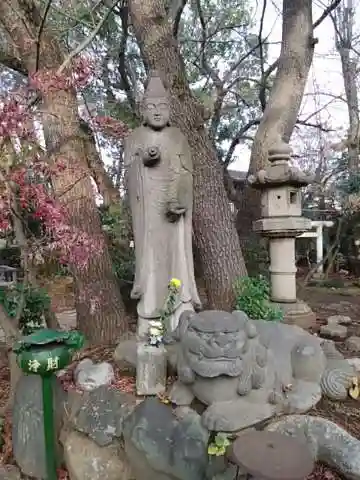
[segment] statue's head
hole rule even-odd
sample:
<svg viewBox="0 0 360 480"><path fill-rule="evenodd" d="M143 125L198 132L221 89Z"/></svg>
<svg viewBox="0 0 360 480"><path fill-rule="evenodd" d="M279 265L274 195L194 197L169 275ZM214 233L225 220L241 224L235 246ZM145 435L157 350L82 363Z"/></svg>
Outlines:
<svg viewBox="0 0 360 480"><path fill-rule="evenodd" d="M144 124L156 130L160 130L169 124L170 116L170 110L169 97L161 79L157 72L151 72L149 78L148 84L144 94L142 106L142 113Z"/></svg>

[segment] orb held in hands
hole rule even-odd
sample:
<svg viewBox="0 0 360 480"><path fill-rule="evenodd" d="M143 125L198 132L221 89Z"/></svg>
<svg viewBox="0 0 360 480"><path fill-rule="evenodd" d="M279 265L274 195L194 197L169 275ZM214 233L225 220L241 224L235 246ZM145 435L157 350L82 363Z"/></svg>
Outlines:
<svg viewBox="0 0 360 480"><path fill-rule="evenodd" d="M13 347L13 351L17 356L17 363L24 373L42 376L43 418L46 456L47 470L47 480L57 480L57 475L56 470L58 465L55 452L53 396L53 391L54 373L66 367L71 361L73 353L84 345L84 336L79 332L63 332L47 329L42 329L30 335L22 337Z"/></svg>

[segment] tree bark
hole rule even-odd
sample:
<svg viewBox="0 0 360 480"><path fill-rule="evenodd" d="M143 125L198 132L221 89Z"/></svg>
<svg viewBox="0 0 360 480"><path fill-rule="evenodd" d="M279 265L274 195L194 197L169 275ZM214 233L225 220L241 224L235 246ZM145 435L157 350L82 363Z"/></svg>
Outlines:
<svg viewBox="0 0 360 480"><path fill-rule="evenodd" d="M222 170L215 150L204 126L203 109L192 94L187 81L183 62L177 42L173 35L173 25L166 12L166 2L162 0L129 0L129 9L133 28L146 65L152 69L157 69L171 95L172 123L181 129L188 139L191 149L194 165L194 237L202 266L208 296L209 306L213 308L228 309L233 306L233 283L237 277L246 275L246 269L243 259L237 234L231 215L229 202L224 187Z"/></svg>
<svg viewBox="0 0 360 480"><path fill-rule="evenodd" d="M121 202L120 191L114 185L109 175L104 166L96 147L96 143L94 134L87 122L81 121L81 130L85 136L86 156L90 172L103 199L104 206L107 206Z"/></svg>
<svg viewBox="0 0 360 480"><path fill-rule="evenodd" d="M347 0L346 4L339 7L333 18L335 30L336 44L336 48L340 56L347 107L348 111L349 127L347 138L345 142L347 149L348 153L348 164L350 171L355 172L359 171L359 142L360 138L359 111L359 107L357 87L358 66L357 53L353 53L354 34L353 30L354 24L355 10L352 0Z"/></svg>
<svg viewBox="0 0 360 480"><path fill-rule="evenodd" d="M48 142L50 160L61 157L67 168L53 179L55 193L67 211L71 225L99 239L104 240L100 219L97 209L86 156L87 146L81 131L76 94L74 90L50 90L43 94L41 111L43 124ZM113 343L127 328L124 306L112 267L110 256L105 241L102 241L103 247L101 254L92 256L86 268L81 268L75 262L71 267L74 275L76 287L76 307L78 318L78 326L83 332L90 343ZM38 33L42 23L42 19L35 3L31 0L11 0L11 2L0 2L0 17L2 24L16 46L25 70L31 75L38 69L56 69L63 63L63 56L57 40L44 28L40 42L38 42ZM40 43L38 53L36 44Z"/></svg>
<svg viewBox="0 0 360 480"><path fill-rule="evenodd" d="M315 42L313 36L312 9L312 0L283 0L283 20L281 53L278 60L275 80L253 143L248 174L252 174L266 165L269 148L280 138L288 143L296 123L313 58ZM245 187L237 217L238 230L247 238L252 229L252 222L260 216L260 193L249 187Z"/></svg>

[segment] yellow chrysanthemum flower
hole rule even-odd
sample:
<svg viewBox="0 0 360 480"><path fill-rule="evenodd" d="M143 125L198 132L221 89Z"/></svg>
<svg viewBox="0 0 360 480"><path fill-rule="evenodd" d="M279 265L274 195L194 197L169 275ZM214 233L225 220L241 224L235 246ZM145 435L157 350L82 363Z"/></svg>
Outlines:
<svg viewBox="0 0 360 480"><path fill-rule="evenodd" d="M178 289L180 288L182 283L181 280L180 280L176 278L172 278L170 281L170 286L175 288Z"/></svg>

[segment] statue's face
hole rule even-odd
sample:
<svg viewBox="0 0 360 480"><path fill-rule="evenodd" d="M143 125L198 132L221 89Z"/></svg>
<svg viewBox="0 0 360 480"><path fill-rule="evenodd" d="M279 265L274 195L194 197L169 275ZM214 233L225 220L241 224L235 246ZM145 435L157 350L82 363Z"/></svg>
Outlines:
<svg viewBox="0 0 360 480"><path fill-rule="evenodd" d="M144 119L146 124L155 129L161 129L165 127L169 122L170 117L170 113L169 102L165 99L150 99L145 101L144 108Z"/></svg>

